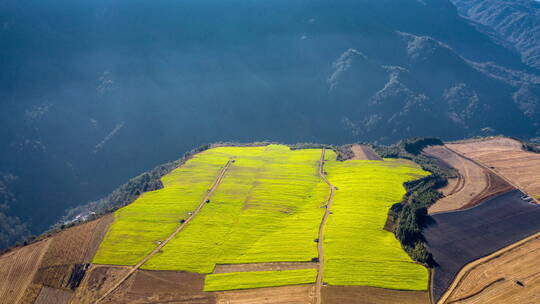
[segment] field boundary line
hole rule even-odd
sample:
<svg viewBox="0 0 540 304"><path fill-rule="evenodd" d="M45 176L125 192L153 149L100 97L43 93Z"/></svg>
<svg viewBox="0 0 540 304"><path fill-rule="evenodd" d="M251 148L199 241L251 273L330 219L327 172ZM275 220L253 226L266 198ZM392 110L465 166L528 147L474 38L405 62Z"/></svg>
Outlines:
<svg viewBox="0 0 540 304"><path fill-rule="evenodd" d="M519 190L525 194L533 199L536 203L540 205L540 200L535 197L531 195L521 187L520 187L514 183L504 176L503 176L488 166L483 164L482 163L471 158L461 153L456 151L445 144L446 147L450 150L466 159L467 159L473 162L503 179L505 181L515 188Z"/></svg>
<svg viewBox="0 0 540 304"><path fill-rule="evenodd" d="M131 268L129 272L103 295L94 302L94 304L97 304L103 300L113 292L145 263L157 253L183 229L202 209L208 199L212 196L214 192L218 187L222 180L226 172L234 161L233 159L229 159L229 160L226 164L221 170L216 179L213 185L193 213L173 232L151 252L147 255L138 263Z"/></svg>
<svg viewBox="0 0 540 304"><path fill-rule="evenodd" d="M321 177L330 188L330 192L328 197L324 215L322 219L321 223L319 227L318 240L318 257L319 261L318 265L318 269L315 288L316 289L315 296L316 300L316 304L321 304L321 292L323 281L322 282L323 275L324 263L323 240L323 231L327 220L330 213L330 209L335 192L335 188L329 181L326 177L324 170L325 154L325 150L323 147L321 154L321 158L319 162L319 174Z"/></svg>
<svg viewBox="0 0 540 304"><path fill-rule="evenodd" d="M441 297L437 303L440 304L444 304L448 299L455 289L463 279L469 272L482 264L500 256L528 242L540 237L540 231L523 239L496 251L482 258L476 260L466 265L460 270L450 286Z"/></svg>

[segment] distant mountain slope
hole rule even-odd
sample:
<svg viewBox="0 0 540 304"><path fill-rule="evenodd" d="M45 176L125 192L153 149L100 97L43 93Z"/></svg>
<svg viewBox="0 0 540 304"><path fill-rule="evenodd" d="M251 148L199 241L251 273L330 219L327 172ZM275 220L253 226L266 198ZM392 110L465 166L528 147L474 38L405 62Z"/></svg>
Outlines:
<svg viewBox="0 0 540 304"><path fill-rule="evenodd" d="M458 10L461 15L487 27L497 33L504 39L512 44L521 55L524 63L536 68L540 68L540 2L533 0L450 0L457 6Z"/></svg>
<svg viewBox="0 0 540 304"><path fill-rule="evenodd" d="M20 218L34 234L40 233L70 207L102 197L127 179L205 143L221 141L242 141L321 142L338 144L365 140L390 143L405 137L436 136L448 139L495 133L528 138L539 136L540 81L536 71L521 62L521 56L458 15L455 7L447 0L355 0L197 1L89 0L75 1L11 0L0 3L0 101L0 172L18 177L8 189L14 198L4 209L6 216Z"/></svg>

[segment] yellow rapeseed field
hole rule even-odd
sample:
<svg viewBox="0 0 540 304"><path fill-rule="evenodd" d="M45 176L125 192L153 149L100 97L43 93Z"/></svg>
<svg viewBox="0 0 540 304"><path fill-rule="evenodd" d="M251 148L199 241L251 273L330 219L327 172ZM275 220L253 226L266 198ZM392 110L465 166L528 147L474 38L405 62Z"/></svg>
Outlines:
<svg viewBox="0 0 540 304"><path fill-rule="evenodd" d="M160 241L164 239L172 233L180 223L181 219L187 218L189 212L195 209L212 185L221 169L229 161L229 156L212 150L208 150L196 155L186 163L162 178L163 189L144 193L133 203L116 211L114 215L115 219L93 260L97 264L135 265L154 249Z"/></svg>
<svg viewBox="0 0 540 304"><path fill-rule="evenodd" d="M317 256L316 238L319 225L324 211L321 207L329 191L327 186L318 175L318 161L321 155L321 149L290 150L287 146L275 145L262 147L224 147L213 149L215 153L221 153L235 158L235 162L231 167L211 200L190 224L165 246L162 251L143 265L143 269L157 269L180 270L202 273L211 273L216 264L226 264L264 262L308 261Z"/></svg>
<svg viewBox="0 0 540 304"><path fill-rule="evenodd" d="M412 163L402 160L387 159L383 161L351 160L345 162L329 161L325 166L330 182L337 188L327 225L324 231L324 249L325 253L324 282L333 285L359 285L408 290L426 290L428 285L428 272L426 268L413 262L403 249L393 233L383 230L389 209L395 203L400 201L405 192L402 184L406 181L418 178L429 174Z"/></svg>

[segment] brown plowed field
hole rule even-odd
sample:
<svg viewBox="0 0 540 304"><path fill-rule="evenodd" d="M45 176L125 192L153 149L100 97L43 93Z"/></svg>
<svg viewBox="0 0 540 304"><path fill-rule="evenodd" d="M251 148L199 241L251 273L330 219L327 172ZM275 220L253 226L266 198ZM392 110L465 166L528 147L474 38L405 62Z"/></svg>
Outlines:
<svg viewBox="0 0 540 304"><path fill-rule="evenodd" d="M353 144L351 147L352 153L353 151L354 157L351 159L358 160L382 160L382 159L371 147L363 145Z"/></svg>
<svg viewBox="0 0 540 304"><path fill-rule="evenodd" d="M30 245L19 248L7 253L0 257L0 288L0 303L10 304L17 303L18 300L22 298L25 293L26 288L29 286L48 246L49 246L50 240L43 240Z"/></svg>
<svg viewBox="0 0 540 304"><path fill-rule="evenodd" d="M430 214L467 208L471 207L490 197L513 189L514 188L503 180L503 179L473 162L455 153L444 146L431 146L424 149L424 153L429 156L437 159L445 166L455 168L459 173L459 177L454 179L450 179L448 185L440 189L444 196L427 210Z"/></svg>
<svg viewBox="0 0 540 304"><path fill-rule="evenodd" d="M44 286L41 290L34 304L68 304L73 294L73 292L48 287Z"/></svg>
<svg viewBox="0 0 540 304"><path fill-rule="evenodd" d="M310 304L314 303L314 285L310 284L308 285L300 285L279 287L263 288L244 290L221 292L217 292L217 303L220 304L255 304L253 303L262 304Z"/></svg>
<svg viewBox="0 0 540 304"><path fill-rule="evenodd" d="M205 304L212 304L216 303L216 294L208 292L203 292L204 280L204 274L199 274L175 271L160 271L138 270L126 280L113 292L103 300L103 303L182 303Z"/></svg>
<svg viewBox="0 0 540 304"><path fill-rule="evenodd" d="M75 294L71 302L75 304L83 304L92 303L100 297L129 272L129 267L120 267L97 265L91 265L86 274L79 287L76 289Z"/></svg>
<svg viewBox="0 0 540 304"><path fill-rule="evenodd" d="M461 277L445 303L540 303L540 234L537 235L531 239L508 250L503 249L501 251L481 260L472 267L467 267L460 273Z"/></svg>
<svg viewBox="0 0 540 304"><path fill-rule="evenodd" d="M90 262L105 234L110 224L114 219L112 213L99 219L67 229L53 236L50 245L43 258L43 260L34 279L34 283L62 289L67 289L71 274L76 264L90 263Z"/></svg>
<svg viewBox="0 0 540 304"><path fill-rule="evenodd" d="M366 286L324 286L322 290L322 295L323 303L328 304L398 304L429 304L430 302L428 292L414 291L403 291L386 289Z"/></svg>
<svg viewBox="0 0 540 304"><path fill-rule="evenodd" d="M431 223L422 231L428 248L432 254L436 265L432 273L431 289L432 295L437 301L445 299L448 290L452 290L453 283L459 276L460 272L476 262L481 261L485 257L499 252L505 248L511 246L540 231L540 205L527 202L521 199L523 192L514 190L494 197L470 209L438 213L431 216Z"/></svg>
<svg viewBox="0 0 540 304"><path fill-rule="evenodd" d="M86 263L90 263L91 259L104 236L109 225L114 219L112 213L99 219L67 229L55 235L50 246L45 255L41 267L60 265Z"/></svg>
<svg viewBox="0 0 540 304"><path fill-rule="evenodd" d="M507 138L495 138L490 140L462 143L447 144L448 147L490 168L507 179L516 186L531 195L536 197L540 196L540 154L531 152L523 151L521 143L515 140Z"/></svg>
<svg viewBox="0 0 540 304"><path fill-rule="evenodd" d="M271 263L260 263L238 264L216 265L213 273L222 273L241 272L264 271L278 271L285 270L306 269L317 268L319 263L307 262L273 262Z"/></svg>

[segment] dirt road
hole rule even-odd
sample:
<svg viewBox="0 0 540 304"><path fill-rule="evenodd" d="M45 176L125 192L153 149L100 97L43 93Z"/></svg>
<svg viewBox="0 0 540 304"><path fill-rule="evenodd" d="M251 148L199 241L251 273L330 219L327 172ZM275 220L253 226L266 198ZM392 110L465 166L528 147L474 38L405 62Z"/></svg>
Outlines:
<svg viewBox="0 0 540 304"><path fill-rule="evenodd" d="M150 253L142 259L139 263L132 267L128 273L123 277L110 289L102 296L93 303L96 304L103 300L113 292L126 280L154 255L157 253L185 227L201 210L206 203L206 202L213 194L218 187L220 183L226 172L234 161L231 158L220 172L212 187L208 192L199 205L195 211L165 240Z"/></svg>
<svg viewBox="0 0 540 304"><path fill-rule="evenodd" d="M315 291L316 304L321 304L321 290L323 282L322 280L323 276L324 261L323 242L323 234L324 226L330 213L331 204L335 193L335 188L328 180L325 175L324 168L325 153L325 149L323 148L320 161L319 162L319 174L323 180L327 183L331 190L328 198L325 213L322 220L319 228L318 239L318 256L319 262L318 267L318 271L315 288L316 292Z"/></svg>

